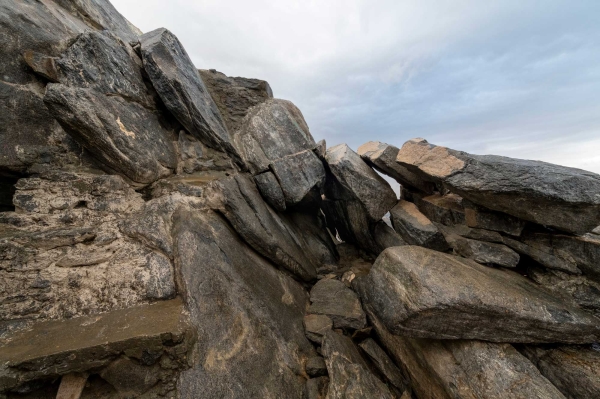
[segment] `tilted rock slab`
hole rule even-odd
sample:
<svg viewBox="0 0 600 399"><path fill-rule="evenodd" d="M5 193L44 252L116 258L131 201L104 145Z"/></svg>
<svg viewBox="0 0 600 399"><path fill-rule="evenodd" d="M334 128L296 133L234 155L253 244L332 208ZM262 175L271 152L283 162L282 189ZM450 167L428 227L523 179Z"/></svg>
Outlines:
<svg viewBox="0 0 600 399"><path fill-rule="evenodd" d="M381 320L389 331L395 334L423 338L448 339L476 339L497 342L528 342L585 343L596 342L600 336L600 320L562 298L558 298L514 272L486 267L469 260L415 246L388 248L378 257L365 282L361 298Z"/></svg>
<svg viewBox="0 0 600 399"><path fill-rule="evenodd" d="M465 238L459 236L453 241L452 246L455 253L456 254L466 258L471 259L481 264L492 264L504 267L516 267L519 262L520 256L515 251L504 245L496 243L492 243Z"/></svg>
<svg viewBox="0 0 600 399"><path fill-rule="evenodd" d="M600 224L600 176L594 173L538 161L523 160L491 155L474 155L433 145L422 139L414 139L405 143L398 154L397 162L422 178L428 181L443 183L451 191L479 205L543 225L578 234L589 232Z"/></svg>
<svg viewBox="0 0 600 399"><path fill-rule="evenodd" d="M296 154L285 156L275 161L271 164L271 168L280 186L286 202L286 206L291 206L300 203L314 188L321 187L325 182L325 170L322 162L312 150L306 150ZM315 196L320 195L316 191Z"/></svg>
<svg viewBox="0 0 600 399"><path fill-rule="evenodd" d="M441 251L448 249L448 245L442 233L438 229L426 216L421 213L413 203L401 199L390 211L391 220L395 230L408 244L421 246Z"/></svg>

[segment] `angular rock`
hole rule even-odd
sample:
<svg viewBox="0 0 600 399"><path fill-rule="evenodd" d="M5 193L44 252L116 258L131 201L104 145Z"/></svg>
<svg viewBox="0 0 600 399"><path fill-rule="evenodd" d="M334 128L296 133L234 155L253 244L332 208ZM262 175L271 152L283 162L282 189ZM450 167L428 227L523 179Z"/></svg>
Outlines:
<svg viewBox="0 0 600 399"><path fill-rule="evenodd" d="M177 38L168 30L161 28L144 34L140 37L141 51L144 67L154 87L167 108L188 131L209 147L225 152L233 158L236 162L240 162L239 156L234 146L218 108L187 53Z"/></svg>
<svg viewBox="0 0 600 399"><path fill-rule="evenodd" d="M514 251L505 245L475 240L462 237L460 237L452 243L452 247L455 253L456 254L475 261L482 264L490 264L505 267L516 267L520 259L519 255Z"/></svg>
<svg viewBox="0 0 600 399"><path fill-rule="evenodd" d="M285 211L286 209L285 197L281 187L275 176L271 171L268 171L257 175L253 177L262 196L268 204L276 210L281 211Z"/></svg>
<svg viewBox="0 0 600 399"><path fill-rule="evenodd" d="M102 378L108 382L124 397L133 397L140 396L152 388L159 380L159 374L157 368L152 368L146 367L128 358L121 358L114 361L105 368L100 374Z"/></svg>
<svg viewBox="0 0 600 399"><path fill-rule="evenodd" d="M376 223L373 229L373 237L375 241L379 247L379 253L387 248L398 246L407 245L400 235L395 232L395 230L382 220Z"/></svg>
<svg viewBox="0 0 600 399"><path fill-rule="evenodd" d="M323 358L319 356L315 356L308 359L305 366L307 374L311 377L316 377L323 376L327 375L327 368L325 362Z"/></svg>
<svg viewBox="0 0 600 399"><path fill-rule="evenodd" d="M330 380L327 396L328 399L368 399L372 398L391 399L394 397L386 385L375 376L370 370L351 339L333 331L329 331L323 339L322 350L325 357Z"/></svg>
<svg viewBox="0 0 600 399"><path fill-rule="evenodd" d="M280 158L306 150L313 150L317 146L300 111L289 101L278 99L271 99L252 108L245 117L240 128L235 132L234 141L246 165L252 174L257 174L268 170L270 164Z"/></svg>
<svg viewBox="0 0 600 399"><path fill-rule="evenodd" d="M436 194L421 198L417 198L414 202L421 213L434 222L449 226L465 224L465 210L462 204L462 198L454 194L451 193L444 195Z"/></svg>
<svg viewBox="0 0 600 399"><path fill-rule="evenodd" d="M304 364L307 358L315 356L315 351L305 336L302 322L309 297L300 284L276 269L265 259L246 246L223 218L213 212L181 208L174 215L174 230L176 259L184 285L183 289L192 324L197 328L202 339L198 341L193 367L179 376L178 387L180 397L211 398L227 396L236 397L266 397L303 398L305 383Z"/></svg>
<svg viewBox="0 0 600 399"><path fill-rule="evenodd" d="M415 188L422 192L431 193L435 190L435 185L420 178L415 174L411 172L406 168L395 162L399 151L397 147L384 143L375 141L371 141L362 145L358 148L357 152L361 157L367 163L381 172L393 178L401 185Z"/></svg>
<svg viewBox="0 0 600 399"><path fill-rule="evenodd" d="M310 292L310 298L311 304L308 313L326 315L332 320L334 328L355 329L360 329L366 326L366 317L357 295L343 283L339 280L326 278L319 281L314 285Z"/></svg>
<svg viewBox="0 0 600 399"><path fill-rule="evenodd" d="M379 220L396 204L397 196L387 182L362 160L359 155L354 152L345 144L341 144L328 149L326 155L326 160L329 168L336 181L340 187L331 187L326 195L330 199L339 199L356 200L364 207L369 218L373 221Z"/></svg>
<svg viewBox="0 0 600 399"><path fill-rule="evenodd" d="M320 159L324 160L325 158L327 148L326 145L326 141L323 139L318 142L317 142L316 146L314 150L315 153L319 158Z"/></svg>
<svg viewBox="0 0 600 399"><path fill-rule="evenodd" d="M355 200L331 200L325 199L321 205L326 217L327 225L333 235L338 235L342 240L353 244L369 252L376 253L380 253L380 244L377 243L371 233L373 227L373 223L361 203ZM329 183L327 181L325 187L328 187Z"/></svg>
<svg viewBox="0 0 600 399"><path fill-rule="evenodd" d="M43 54L30 50L26 50L23 54L23 58L27 64L34 72L43 77L51 82L57 83L59 82L58 71L56 65L56 57L49 57Z"/></svg>
<svg viewBox="0 0 600 399"><path fill-rule="evenodd" d="M505 236L502 238L502 242L507 246L511 248L520 254L527 256L544 266L548 268L562 271L574 274L581 274L581 272L573 258L567 257L559 257L554 254L555 251L551 247L530 246L524 243Z"/></svg>
<svg viewBox="0 0 600 399"><path fill-rule="evenodd" d="M519 236L525 226L525 221L504 213L491 211L480 206L475 205L469 201L464 201L465 223L470 227L484 229L501 232L514 236Z"/></svg>
<svg viewBox="0 0 600 399"><path fill-rule="evenodd" d="M521 351L540 371L544 376L568 398L593 398L600 397L600 351L591 347L564 346L560 346L553 348L526 346Z"/></svg>
<svg viewBox="0 0 600 399"><path fill-rule="evenodd" d="M378 258L360 289L361 299L393 334L413 337L443 339L476 339L497 342L538 342L587 343L597 341L600 336L600 320L582 310L574 303L555 298L543 289L514 272L486 267L469 260L415 246L405 246L386 249Z"/></svg>
<svg viewBox="0 0 600 399"><path fill-rule="evenodd" d="M161 126L155 115L137 103L129 102L119 97L108 97L89 89L77 89L58 84L50 84L45 93L44 102L64 128L71 135L97 159L103 168L109 171L116 171L137 184L148 184L162 177L168 176L177 167L177 158L170 133Z"/></svg>
<svg viewBox="0 0 600 399"><path fill-rule="evenodd" d="M368 338L360 343L359 347L366 353L377 368L393 386L400 390L400 392L404 391L407 387L407 380L400 369L396 366L390 358L380 346L371 338Z"/></svg>
<svg viewBox="0 0 600 399"><path fill-rule="evenodd" d="M80 373L72 373L64 375L61 379L61 382L57 394L57 399L79 399L85 387L87 380L88 375Z"/></svg>
<svg viewBox="0 0 600 399"><path fill-rule="evenodd" d="M243 119L252 107L264 102L273 97L272 89L267 82L263 80L238 77L229 77L222 73L215 70L199 70L200 75L218 108L229 131L234 132L238 130L241 126Z"/></svg>
<svg viewBox="0 0 600 399"><path fill-rule="evenodd" d="M449 190L479 205L543 225L578 234L586 233L597 227L600 222L600 176L591 172L540 162L488 155L473 155L433 145L422 139L414 139L405 143L398 154L397 162L422 178L428 181L443 183Z"/></svg>
<svg viewBox="0 0 600 399"><path fill-rule="evenodd" d="M270 166L279 184L284 195L287 207L299 203L307 197L313 191L317 192L312 196L320 199L319 188L325 183L325 170L321 161L312 150L306 150L301 152L283 157L273 162Z"/></svg>
<svg viewBox="0 0 600 399"><path fill-rule="evenodd" d="M414 204L404 200L400 200L390 211L392 223L396 232L409 244L422 246L440 251L445 251L449 247L443 235L433 223L424 215L420 212Z"/></svg>
<svg viewBox="0 0 600 399"><path fill-rule="evenodd" d="M326 399L329 382L329 377L324 377L312 378L307 381L306 387L307 395L307 399Z"/></svg>
<svg viewBox="0 0 600 399"><path fill-rule="evenodd" d="M320 345L323 337L325 333L333 328L333 323L331 319L326 315L314 314L309 314L304 317L304 323L306 336L312 341Z"/></svg>

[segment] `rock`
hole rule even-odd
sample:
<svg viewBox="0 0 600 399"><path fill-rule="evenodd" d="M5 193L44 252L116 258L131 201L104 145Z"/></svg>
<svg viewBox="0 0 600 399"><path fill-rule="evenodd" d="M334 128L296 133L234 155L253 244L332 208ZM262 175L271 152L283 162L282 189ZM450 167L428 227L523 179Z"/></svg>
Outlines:
<svg viewBox="0 0 600 399"><path fill-rule="evenodd" d="M58 83L59 81L58 73L55 61L56 61L57 57L49 57L43 54L31 50L27 50L23 53L23 57L28 66L36 73L51 82Z"/></svg>
<svg viewBox="0 0 600 399"><path fill-rule="evenodd" d="M150 353L155 360L167 352L176 359L183 360L187 351L193 343L193 336L184 319L182 300L175 299L170 301L162 301L155 304L118 310L98 315L62 320L40 322L22 331L18 331L11 336L3 347L0 362L0 390L14 388L25 382L43 378L53 378L73 372L83 372L107 365L122 355L147 363L151 362Z"/></svg>
<svg viewBox="0 0 600 399"><path fill-rule="evenodd" d="M308 359L305 366L307 374L311 377L316 377L323 376L327 375L327 370L324 359L319 356L315 356L317 357L312 357Z"/></svg>
<svg viewBox="0 0 600 399"><path fill-rule="evenodd" d="M428 181L443 183L449 190L479 205L526 220L568 232L579 234L589 232L600 224L600 176L590 172L536 161L522 160L490 155L474 155L432 145L421 139L414 139L405 143L398 154L397 162L422 178Z"/></svg>
<svg viewBox="0 0 600 399"><path fill-rule="evenodd" d="M286 205L291 206L302 202L305 198L310 197L310 192L315 192L312 197L316 197L320 199L319 190L325 182L325 170L322 163L312 150L306 150L301 152L283 157L273 162L270 166L280 186L285 198Z"/></svg>
<svg viewBox="0 0 600 399"><path fill-rule="evenodd" d="M419 211L432 221L438 223L449 226L465 224L465 210L462 204L462 198L454 194L450 193L445 195L436 194L421 198L419 198L414 201Z"/></svg>
<svg viewBox="0 0 600 399"><path fill-rule="evenodd" d="M525 226L525 221L522 220L504 213L491 211L464 200L465 210L465 223L470 227L484 229L501 232L514 236L519 236Z"/></svg>
<svg viewBox="0 0 600 399"><path fill-rule="evenodd" d="M322 279L315 284L310 292L310 299L311 303L308 313L326 315L332 320L334 328L353 329L360 329L366 326L366 318L357 295L342 282L334 279Z"/></svg>
<svg viewBox="0 0 600 399"><path fill-rule="evenodd" d="M321 160L325 160L326 151L327 149L326 145L326 141L323 139L318 142L317 142L316 146L314 150L315 153Z"/></svg>
<svg viewBox="0 0 600 399"><path fill-rule="evenodd" d="M380 252L386 249L386 248L398 246L407 245L400 235L396 233L394 229L392 228L382 220L376 223L373 232L373 237L375 241L378 245L380 250L378 251Z"/></svg>
<svg viewBox="0 0 600 399"><path fill-rule="evenodd" d="M371 338L367 338L358 345L369 357L373 363L381 373L391 384L402 392L407 388L407 379L402 373L402 372L393 362L381 347Z"/></svg>
<svg viewBox="0 0 600 399"><path fill-rule="evenodd" d="M312 378L308 380L306 385L307 395L307 399L324 399L326 398L329 382L329 377L319 377L317 378Z"/></svg>
<svg viewBox="0 0 600 399"><path fill-rule="evenodd" d="M357 152L361 157L367 163L381 172L393 178L403 186L409 186L417 189L422 192L431 193L435 190L435 185L421 179L406 168L395 162L399 151L397 147L381 142L371 141L362 145L358 148Z"/></svg>
<svg viewBox="0 0 600 399"><path fill-rule="evenodd" d="M100 376L114 387L118 391L120 395L127 397L138 397L148 391L158 382L159 378L157 367L151 368L142 365L126 357L122 357L114 361L101 371Z"/></svg>
<svg viewBox="0 0 600 399"><path fill-rule="evenodd" d="M359 155L354 152L346 144L341 144L327 149L326 160L329 168L339 186L338 188L331 187L326 194L328 199L357 200L364 208L369 218L373 221L379 221L396 203L397 197L387 182L362 160Z"/></svg>
<svg viewBox="0 0 600 399"><path fill-rule="evenodd" d="M542 374L568 398L593 398L600 397L600 351L591 347L561 346L550 348L530 346L526 346L520 351L538 368Z"/></svg>
<svg viewBox="0 0 600 399"><path fill-rule="evenodd" d="M200 75L205 85L218 108L229 131L234 133L241 127L243 119L252 107L262 103L273 97L272 89L266 81L257 79L251 79L240 77L229 77L222 73L214 70L199 70Z"/></svg>
<svg viewBox="0 0 600 399"><path fill-rule="evenodd" d="M333 323L331 319L326 315L314 314L309 314L304 317L304 323L306 336L312 341L320 345L323 337L325 333L333 328Z"/></svg>
<svg viewBox="0 0 600 399"><path fill-rule="evenodd" d="M424 215L420 212L414 204L401 199L390 211L392 223L396 232L409 244L414 245L418 245L440 251L445 251L449 247L443 235L433 223Z"/></svg>
<svg viewBox="0 0 600 399"><path fill-rule="evenodd" d="M66 131L70 134L97 159L101 166L108 171L116 171L137 184L144 185L171 174L177 165L177 158L169 132L162 127L155 115L137 103L129 102L119 97L108 97L89 89L77 89L58 84L49 84L43 101Z"/></svg>
<svg viewBox="0 0 600 399"><path fill-rule="evenodd" d="M357 348L349 338L330 330L323 339L323 344L322 349L326 362L330 380L327 396L328 399L345 399L372 398L391 399L393 396L385 384L376 377L369 369L367 365L359 353Z"/></svg>
<svg viewBox="0 0 600 399"><path fill-rule="evenodd" d="M380 253L380 245L375 240L371 232L374 226L364 207L360 202L353 200L331 200L325 199L321 204L324 213L326 217L327 225L332 234L337 235L344 241L355 245L371 253ZM327 181L325 187L329 187L329 181Z"/></svg>
<svg viewBox="0 0 600 399"><path fill-rule="evenodd" d="M286 209L285 197L281 187L275 176L271 171L268 171L257 175L253 177L262 196L268 204L276 210L281 211L285 211Z"/></svg>
<svg viewBox="0 0 600 399"><path fill-rule="evenodd" d="M271 99L252 108L245 117L239 129L235 132L234 141L243 158L246 165L252 174L256 175L268 170L271 163L283 157L307 150L315 149L316 144L300 111L289 101L277 99Z"/></svg>
<svg viewBox="0 0 600 399"><path fill-rule="evenodd" d="M424 338L447 339L476 339L497 342L538 342L587 343L597 341L600 333L600 320L578 308L576 304L556 298L518 274L510 271L486 267L469 260L415 246L405 246L386 249L378 258L360 289L361 299L393 334Z"/></svg>
<svg viewBox="0 0 600 399"><path fill-rule="evenodd" d="M416 339L394 335L387 331L379 320L372 318L378 337L388 352L403 369L407 371L413 390L417 397L431 398L526 399L543 398L564 399L563 395L523 356L510 345L477 341Z"/></svg>
<svg viewBox="0 0 600 399"><path fill-rule="evenodd" d="M79 399L85 387L87 380L87 375L78 373L72 373L64 375L61 379L61 381L56 397L59 399Z"/></svg>
<svg viewBox="0 0 600 399"><path fill-rule="evenodd" d="M556 256L553 254L553 250L547 247L542 249L537 246L537 248L507 237L502 237L502 242L507 246L511 248L520 254L527 256L544 266L553 269L567 272L573 274L581 274L581 272L572 258L565 258Z"/></svg>
<svg viewBox="0 0 600 399"><path fill-rule="evenodd" d="M461 256L475 261L481 264L489 264L504 267L516 267L519 262L520 258L516 252L504 245L475 240L462 237L460 237L453 242L452 246L454 253Z"/></svg>
<svg viewBox="0 0 600 399"><path fill-rule="evenodd" d="M309 297L300 284L276 269L265 259L246 246L223 218L212 212L181 208L174 215L174 229L176 262L179 266L181 279L186 284L182 289L190 314L190 319L202 338L198 341L197 352L192 368L179 375L178 392L182 397L211 398L227 395L234 397L269 397L302 398L305 385L304 363L307 358L315 356L314 349L305 336L302 322Z"/></svg>
<svg viewBox="0 0 600 399"><path fill-rule="evenodd" d="M241 162L226 127L218 108L187 53L177 38L168 30L161 28L144 34L140 37L141 51L144 67L154 87L167 108L188 131L209 147L225 152L233 158L237 163Z"/></svg>

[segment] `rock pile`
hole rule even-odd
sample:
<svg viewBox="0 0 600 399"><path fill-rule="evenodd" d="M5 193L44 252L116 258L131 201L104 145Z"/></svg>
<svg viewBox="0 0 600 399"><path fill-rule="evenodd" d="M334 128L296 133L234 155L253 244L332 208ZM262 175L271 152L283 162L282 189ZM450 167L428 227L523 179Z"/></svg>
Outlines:
<svg viewBox="0 0 600 399"><path fill-rule="evenodd" d="M117 13L107 0L48 1L0 3L0 23L4 30L0 78L0 398L397 398L401 399L454 398L600 398L600 175L541 162L467 154L413 138L400 147L369 141L355 152L345 144L329 147L314 140L300 111L291 102L274 98L270 86L263 80L229 77L214 70L197 70L178 39L165 28L142 34ZM380 173L399 181L402 193L395 193Z"/></svg>

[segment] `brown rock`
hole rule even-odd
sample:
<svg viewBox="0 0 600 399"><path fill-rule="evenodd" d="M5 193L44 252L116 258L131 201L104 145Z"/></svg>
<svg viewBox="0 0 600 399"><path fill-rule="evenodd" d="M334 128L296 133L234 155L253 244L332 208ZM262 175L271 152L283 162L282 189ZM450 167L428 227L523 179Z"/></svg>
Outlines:
<svg viewBox="0 0 600 399"><path fill-rule="evenodd" d="M325 315L332 320L334 328L362 329L366 324L366 318L357 295L341 281L334 279L329 279L325 278L317 282L310 291L310 295L311 305L308 311L309 313Z"/></svg>
<svg viewBox="0 0 600 399"><path fill-rule="evenodd" d="M320 345L322 338L325 334L325 333L333 328L333 322L328 316L319 314L309 314L304 317L304 323L306 336L312 341Z"/></svg>
<svg viewBox="0 0 600 399"><path fill-rule="evenodd" d="M414 204L400 199L395 207L391 209L390 213L392 222L395 230L408 244L421 246L441 251L448 249L448 245L443 235L433 223L424 215L420 212Z"/></svg>

